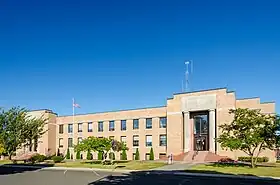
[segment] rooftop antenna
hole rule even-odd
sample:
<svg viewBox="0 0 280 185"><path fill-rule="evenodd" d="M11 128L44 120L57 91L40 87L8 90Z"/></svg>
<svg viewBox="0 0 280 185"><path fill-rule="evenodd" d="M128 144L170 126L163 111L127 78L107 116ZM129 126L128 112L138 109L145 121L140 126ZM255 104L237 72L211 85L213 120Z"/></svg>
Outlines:
<svg viewBox="0 0 280 185"><path fill-rule="evenodd" d="M189 77L191 72L192 74L193 70L193 61L191 60L186 60L185 63L186 67L185 78L185 92L189 92L190 88L189 90L189 84L190 80ZM190 66L190 72L189 69L189 64Z"/></svg>

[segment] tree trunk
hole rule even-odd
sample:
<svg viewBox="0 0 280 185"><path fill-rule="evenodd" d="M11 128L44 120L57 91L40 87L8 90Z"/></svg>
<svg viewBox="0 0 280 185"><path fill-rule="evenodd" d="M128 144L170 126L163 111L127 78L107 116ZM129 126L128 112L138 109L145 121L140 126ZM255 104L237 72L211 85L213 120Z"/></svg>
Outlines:
<svg viewBox="0 0 280 185"><path fill-rule="evenodd" d="M12 158L12 153L9 153L9 160L13 159Z"/></svg>
<svg viewBox="0 0 280 185"><path fill-rule="evenodd" d="M251 168L255 168L254 157L255 156L251 155Z"/></svg>

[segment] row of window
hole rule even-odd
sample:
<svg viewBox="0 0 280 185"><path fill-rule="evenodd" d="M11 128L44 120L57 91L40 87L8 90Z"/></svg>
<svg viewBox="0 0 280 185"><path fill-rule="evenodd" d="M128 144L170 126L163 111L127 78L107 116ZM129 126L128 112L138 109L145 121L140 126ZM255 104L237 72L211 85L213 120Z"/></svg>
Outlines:
<svg viewBox="0 0 280 185"><path fill-rule="evenodd" d="M161 134L163 135L159 135L159 146L166 146L167 144L167 139L166 134ZM149 147L153 146L152 139L152 135L146 135L146 146ZM133 138L133 147L138 147L139 145L139 135L134 135ZM73 138L68 138L68 147L73 147ZM59 138L59 147L63 147L63 138ZM120 140L121 142L126 143L126 136L121 136ZM78 137L78 143L80 143L82 141L82 137ZM109 138L114 139L114 136L110 136Z"/></svg>
<svg viewBox="0 0 280 185"><path fill-rule="evenodd" d="M167 122L167 118L165 117L161 117L159 120L159 127L162 128L166 128ZM152 129L152 118L147 118L146 121L146 129ZM139 129L139 119L133 119L133 129ZM104 130L104 128L103 121L99 121L98 124L98 132L103 132ZM109 121L109 131L115 131L115 121ZM126 120L121 120L121 130L124 131L127 129L126 124ZM93 130L93 124L92 122L88 122L88 132L92 132ZM73 133L73 124L68 124L68 133ZM83 123L78 123L78 132L82 132L83 130ZM59 124L59 134L63 134L64 131L62 123L60 126Z"/></svg>

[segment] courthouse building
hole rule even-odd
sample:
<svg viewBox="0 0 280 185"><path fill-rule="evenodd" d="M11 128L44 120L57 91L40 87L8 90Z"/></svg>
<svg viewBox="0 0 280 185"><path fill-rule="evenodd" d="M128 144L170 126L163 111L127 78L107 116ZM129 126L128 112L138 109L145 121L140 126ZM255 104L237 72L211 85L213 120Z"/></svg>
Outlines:
<svg viewBox="0 0 280 185"><path fill-rule="evenodd" d="M247 156L241 151L233 151L222 149L219 143L215 142L215 138L219 136L220 132L218 126L225 123L230 123L234 116L229 114L229 109L244 108L259 109L266 114L275 114L275 102L261 102L259 98L236 99L235 91L229 91L225 88L198 91L173 94L173 97L167 98L165 106L146 108L105 112L99 113L92 113L75 115L74 123L72 116L59 116L50 110L41 110L31 111L30 114L37 116L43 115L48 118L47 131L39 141L37 152L44 154L50 153L54 153L59 149L64 154L68 147L75 158L73 146L83 139L90 136L103 137L109 137L126 143L129 149L127 155L129 160L133 159L137 147L140 153L140 160L148 159L151 146L154 151L155 158L158 159L173 154L174 158L180 160L194 160L197 150L202 160L206 160L207 155L218 156L227 156L236 160L238 156ZM271 161L275 160L275 156L274 151L266 150L260 156L268 156ZM116 153L116 159L120 157L120 153ZM93 157L97 159L97 154L93 153ZM83 156L85 159L85 152Z"/></svg>

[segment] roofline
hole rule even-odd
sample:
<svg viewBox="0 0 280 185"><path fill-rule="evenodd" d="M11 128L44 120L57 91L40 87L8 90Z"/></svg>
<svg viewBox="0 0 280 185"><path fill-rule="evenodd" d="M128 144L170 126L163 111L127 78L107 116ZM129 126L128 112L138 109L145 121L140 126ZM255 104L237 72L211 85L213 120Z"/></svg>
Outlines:
<svg viewBox="0 0 280 185"><path fill-rule="evenodd" d="M260 97L252 97L248 98L244 98L236 99L237 100L242 100L255 99L260 99Z"/></svg>
<svg viewBox="0 0 280 185"><path fill-rule="evenodd" d="M34 109L32 110L28 110L28 112L32 112L41 111L46 111L44 112L52 113L58 115L58 114L49 109Z"/></svg>
<svg viewBox="0 0 280 185"><path fill-rule="evenodd" d="M275 101L269 101L265 102L261 102L260 104L275 104L277 102Z"/></svg>
<svg viewBox="0 0 280 185"><path fill-rule="evenodd" d="M217 90L228 89L225 87L220 87L222 88L217 88L207 89L199 90L187 92L175 93L173 95L187 94L200 92L211 91Z"/></svg>
<svg viewBox="0 0 280 185"><path fill-rule="evenodd" d="M97 114L108 113L115 112L130 111L137 110L146 109L159 108L163 108L165 107L166 109L166 106L155 106L153 107L147 107L141 108L127 109L119 110L105 111L99 112L89 113L75 114L75 116L86 115L93 114ZM72 115L62 115L60 116L57 117L63 117L74 116Z"/></svg>

